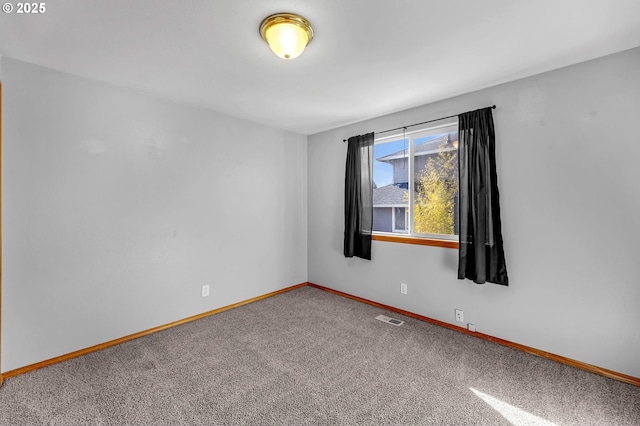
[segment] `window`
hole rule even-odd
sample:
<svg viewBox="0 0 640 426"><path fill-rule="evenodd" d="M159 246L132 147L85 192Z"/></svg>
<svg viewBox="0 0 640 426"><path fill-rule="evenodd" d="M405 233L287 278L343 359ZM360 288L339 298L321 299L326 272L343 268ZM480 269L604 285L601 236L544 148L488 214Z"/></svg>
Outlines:
<svg viewBox="0 0 640 426"><path fill-rule="evenodd" d="M373 226L374 236L401 236L422 239L458 241L458 129L457 120L445 122L433 127L419 129L389 136L385 135L376 138L374 148L373 183Z"/></svg>

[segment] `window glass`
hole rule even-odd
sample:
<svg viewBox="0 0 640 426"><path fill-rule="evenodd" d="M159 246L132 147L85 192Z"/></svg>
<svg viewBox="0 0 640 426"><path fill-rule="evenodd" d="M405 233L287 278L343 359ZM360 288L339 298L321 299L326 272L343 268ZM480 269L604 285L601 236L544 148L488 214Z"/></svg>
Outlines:
<svg viewBox="0 0 640 426"><path fill-rule="evenodd" d="M374 148L373 186L374 220L373 231L377 233L386 233L401 234L427 238L456 239L458 232L457 214L458 204L458 137L457 122L408 132L403 135L377 138Z"/></svg>
<svg viewBox="0 0 640 426"><path fill-rule="evenodd" d="M400 139L394 139L374 144L373 191L373 231L393 233L407 234L409 229L407 214L409 206L409 166L407 162L408 146L408 140L403 140L401 136Z"/></svg>

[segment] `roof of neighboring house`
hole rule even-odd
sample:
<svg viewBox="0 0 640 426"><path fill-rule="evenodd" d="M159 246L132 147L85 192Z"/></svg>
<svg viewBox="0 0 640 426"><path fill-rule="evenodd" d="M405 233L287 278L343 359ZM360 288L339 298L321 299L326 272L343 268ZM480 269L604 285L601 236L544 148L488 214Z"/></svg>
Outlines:
<svg viewBox="0 0 640 426"><path fill-rule="evenodd" d="M414 155L416 156L433 154L442 150L441 147L442 144L447 144L443 151L450 151L458 149L454 146L454 142L458 140L458 132L451 132L426 142L415 145L414 150ZM408 148L407 148L376 159L377 161L386 162L395 159L405 158L408 157Z"/></svg>
<svg viewBox="0 0 640 426"><path fill-rule="evenodd" d="M395 184L391 184L373 189L373 206L377 207L399 205L406 205L408 202L408 196L407 183L399 183Z"/></svg>

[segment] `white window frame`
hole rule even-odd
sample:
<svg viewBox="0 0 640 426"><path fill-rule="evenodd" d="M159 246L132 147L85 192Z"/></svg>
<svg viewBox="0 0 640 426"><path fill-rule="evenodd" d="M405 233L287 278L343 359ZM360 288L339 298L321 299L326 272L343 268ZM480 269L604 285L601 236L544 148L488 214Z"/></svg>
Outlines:
<svg viewBox="0 0 640 426"><path fill-rule="evenodd" d="M409 226L409 210L407 205L392 205L392 234L410 235ZM396 229L396 208L405 208L405 229Z"/></svg>
<svg viewBox="0 0 640 426"><path fill-rule="evenodd" d="M439 121L436 125L425 125L415 129L376 136L375 135L374 144L380 144L400 139L408 139L408 158L407 162L408 170L408 184L409 204L400 206L406 208L406 213L408 216L408 229L404 232L391 232L373 231L373 236L378 235L392 237L405 237L429 240L448 241L458 241L459 236L455 234L432 234L418 233L414 231L414 217L413 213L414 207L414 184L415 177L414 173L415 161L414 152L415 154L414 141L415 138L438 134L449 131L451 131L446 129L454 126L458 129L458 119L456 117ZM392 209L392 231L395 231L395 204Z"/></svg>

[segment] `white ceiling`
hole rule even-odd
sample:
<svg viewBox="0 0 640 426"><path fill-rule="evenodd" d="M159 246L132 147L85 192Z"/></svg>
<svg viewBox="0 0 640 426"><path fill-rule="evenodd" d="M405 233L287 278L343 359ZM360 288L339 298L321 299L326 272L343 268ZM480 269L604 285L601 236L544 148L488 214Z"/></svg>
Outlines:
<svg viewBox="0 0 640 426"><path fill-rule="evenodd" d="M2 55L85 77L152 93L159 96L304 134L311 134L583 61L640 46L640 0L205 0L46 0L46 12L39 15L0 14L0 51ZM276 57L260 37L258 27L263 18L275 12L293 12L305 16L314 26L315 37L301 57L289 62Z"/></svg>

